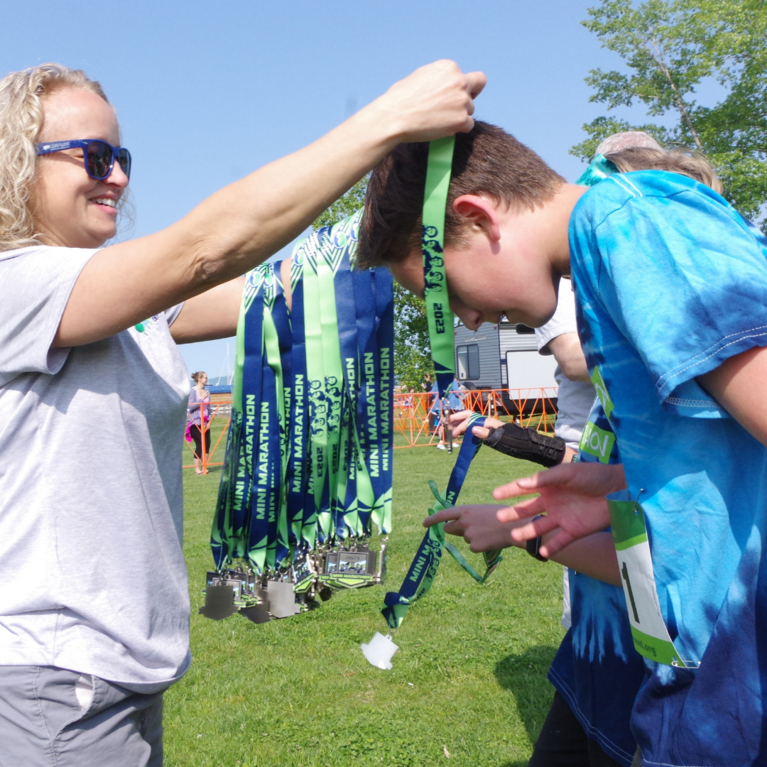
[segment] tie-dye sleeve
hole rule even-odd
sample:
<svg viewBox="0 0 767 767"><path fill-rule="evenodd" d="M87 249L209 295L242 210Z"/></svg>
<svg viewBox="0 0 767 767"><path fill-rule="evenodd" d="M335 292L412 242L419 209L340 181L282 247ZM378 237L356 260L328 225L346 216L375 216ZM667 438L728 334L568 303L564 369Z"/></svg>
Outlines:
<svg viewBox="0 0 767 767"><path fill-rule="evenodd" d="M627 174L601 183L590 203L577 209L578 222L572 227L580 252L580 279L585 282L584 293L600 303L618 332L639 356L649 372L661 402L683 402L709 398L695 382L695 378L716 368L725 360L752 347L767 345L767 242L736 211L714 192L681 176L657 171Z"/></svg>

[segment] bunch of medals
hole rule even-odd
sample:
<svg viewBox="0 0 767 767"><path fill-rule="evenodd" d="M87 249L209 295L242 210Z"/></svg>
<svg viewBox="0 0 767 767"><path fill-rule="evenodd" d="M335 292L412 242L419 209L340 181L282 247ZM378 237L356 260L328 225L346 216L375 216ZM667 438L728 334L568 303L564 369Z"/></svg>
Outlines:
<svg viewBox="0 0 767 767"><path fill-rule="evenodd" d="M378 553L368 548L373 525L385 536L391 529L393 421L393 294L391 274L385 269L362 271L353 269L361 211L336 225L320 229L296 247L290 263L290 307L277 264L263 264L247 275L238 327L232 415L211 540L216 569L208 573L203 615L219 620L237 612L257 623L302 612L330 597L334 590L372 585L383 579L385 544Z"/></svg>

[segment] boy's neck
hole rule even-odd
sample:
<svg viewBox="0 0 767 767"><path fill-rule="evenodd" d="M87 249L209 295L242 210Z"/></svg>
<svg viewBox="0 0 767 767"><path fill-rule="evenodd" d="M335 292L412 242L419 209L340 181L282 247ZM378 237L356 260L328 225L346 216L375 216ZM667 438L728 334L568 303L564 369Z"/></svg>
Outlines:
<svg viewBox="0 0 767 767"><path fill-rule="evenodd" d="M569 228L569 223L572 212L579 199L589 188L567 183L562 185L553 198L534 210L523 214L529 234L537 243L536 249L548 262L553 272L560 276L570 275ZM511 217L516 215L510 212Z"/></svg>

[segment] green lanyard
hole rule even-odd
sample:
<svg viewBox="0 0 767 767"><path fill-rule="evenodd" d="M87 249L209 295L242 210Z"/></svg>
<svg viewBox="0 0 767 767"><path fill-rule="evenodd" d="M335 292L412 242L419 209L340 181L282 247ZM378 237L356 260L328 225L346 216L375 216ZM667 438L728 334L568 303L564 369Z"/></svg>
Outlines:
<svg viewBox="0 0 767 767"><path fill-rule="evenodd" d="M454 341L453 314L450 308L444 262L444 238L445 218L455 140L454 135L434 141L430 144L424 196L422 242L425 287L424 296L426 304L430 345L437 379L439 394L443 398L447 396L448 390L454 379Z"/></svg>

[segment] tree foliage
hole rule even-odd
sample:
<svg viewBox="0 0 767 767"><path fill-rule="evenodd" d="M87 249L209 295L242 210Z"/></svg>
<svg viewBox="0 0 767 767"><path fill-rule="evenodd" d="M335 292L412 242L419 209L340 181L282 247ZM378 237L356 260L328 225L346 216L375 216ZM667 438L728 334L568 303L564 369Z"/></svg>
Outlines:
<svg viewBox="0 0 767 767"><path fill-rule="evenodd" d="M628 72L592 70L586 81L594 90L591 101L604 104L609 111L636 104L644 104L649 118L671 115L677 119L671 127L652 122L640 125L612 117L600 117L583 127L590 137L572 148L571 153L585 160L591 159L599 142L614 132L625 130L645 130L666 146L681 145L704 151L722 180L727 198L746 216L761 221L766 232L767 226L759 210L767 200L767 10L764 0L648 0L638 3L627 0L603 0L591 10L584 25L598 36L603 46L621 55ZM702 106L696 99L700 85L716 82L721 86L721 99L712 106Z"/></svg>
<svg viewBox="0 0 767 767"><path fill-rule="evenodd" d="M421 391L421 384L426 373L430 373L434 381L434 370L431 355L425 302L411 293L395 282L394 289L395 315L395 337L394 346L395 372L398 382L406 390L413 389L417 392Z"/></svg>
<svg viewBox="0 0 767 767"><path fill-rule="evenodd" d="M425 302L407 291L395 282L394 289L394 310L395 314L394 353L395 376L398 383L407 389L412 388L420 392L420 385L426 372L433 374ZM332 224L350 215L363 206L367 181L365 177L322 213L312 224L315 229Z"/></svg>
<svg viewBox="0 0 767 767"><path fill-rule="evenodd" d="M351 215L364 206L364 201L368 178L365 177L352 186L345 194L333 203L314 221L312 226L315 230L325 226L329 226Z"/></svg>

